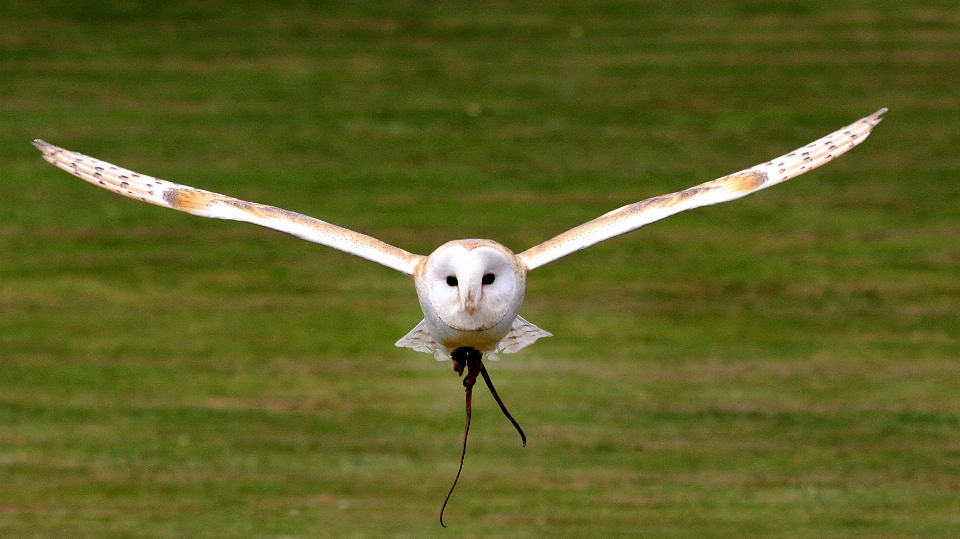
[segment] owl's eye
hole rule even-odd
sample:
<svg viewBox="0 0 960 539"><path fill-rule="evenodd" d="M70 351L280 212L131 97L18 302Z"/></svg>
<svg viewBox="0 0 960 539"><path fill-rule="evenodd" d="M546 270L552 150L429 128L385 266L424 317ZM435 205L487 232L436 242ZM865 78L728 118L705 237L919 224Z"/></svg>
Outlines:
<svg viewBox="0 0 960 539"><path fill-rule="evenodd" d="M453 287L458 285L458 281L456 277L452 276L448 276L446 279L446 283L450 286Z"/></svg>
<svg viewBox="0 0 960 539"><path fill-rule="evenodd" d="M483 276L482 281L482 285L487 285L492 284L495 280L495 275L491 273L488 273Z"/></svg>

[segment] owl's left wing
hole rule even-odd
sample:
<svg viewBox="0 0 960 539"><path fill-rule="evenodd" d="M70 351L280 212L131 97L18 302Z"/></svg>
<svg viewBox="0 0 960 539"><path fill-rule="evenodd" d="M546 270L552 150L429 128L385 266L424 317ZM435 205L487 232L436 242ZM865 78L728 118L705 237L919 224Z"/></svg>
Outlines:
<svg viewBox="0 0 960 539"><path fill-rule="evenodd" d="M44 160L82 179L118 194L152 204L178 210L198 216L248 222L287 233L308 241L325 245L381 264L410 275L423 257L393 246L367 235L334 225L305 215L275 207L241 200L232 197L162 180L121 168L106 162L52 145L41 140L35 140L34 144L43 154Z"/></svg>
<svg viewBox="0 0 960 539"><path fill-rule="evenodd" d="M730 201L790 179L827 163L865 140L887 109L884 108L854 123L794 151L770 161L675 193L655 197L622 207L559 235L519 254L520 260L531 270L574 252L664 218L689 209Z"/></svg>

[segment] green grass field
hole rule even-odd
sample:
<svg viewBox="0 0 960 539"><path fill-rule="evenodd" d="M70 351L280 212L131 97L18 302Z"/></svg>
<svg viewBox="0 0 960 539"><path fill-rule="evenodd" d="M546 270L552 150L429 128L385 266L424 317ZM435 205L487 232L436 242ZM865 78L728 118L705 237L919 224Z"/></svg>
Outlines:
<svg viewBox="0 0 960 539"><path fill-rule="evenodd" d="M953 0L673 2L372 2L183 2L112 1L0 2L0 537L197 538L649 537L654 538L939 538L960 536L960 10ZM125 199L86 184L45 163L30 143L36 137L151 175L313 215L424 255L451 238L489 237L519 251L614 208L740 170L803 145L883 106L891 110L867 142L824 168L738 202L687 212L531 272L523 316L556 335L488 367L501 395L531 439L525 449L486 391L477 391L466 467L441 529L436 518L459 461L464 391L449 365L392 345L421 319L411 279L375 264L253 225L203 219Z"/></svg>

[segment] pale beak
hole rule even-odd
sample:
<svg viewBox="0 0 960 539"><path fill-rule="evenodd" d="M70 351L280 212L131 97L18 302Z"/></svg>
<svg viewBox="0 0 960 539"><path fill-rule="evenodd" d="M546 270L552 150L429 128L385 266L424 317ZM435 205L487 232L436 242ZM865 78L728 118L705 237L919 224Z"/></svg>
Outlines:
<svg viewBox="0 0 960 539"><path fill-rule="evenodd" d="M458 290L462 308L467 312L467 314L472 316L476 310L477 305L481 292L480 287L474 287L472 282L461 282L461 285Z"/></svg>

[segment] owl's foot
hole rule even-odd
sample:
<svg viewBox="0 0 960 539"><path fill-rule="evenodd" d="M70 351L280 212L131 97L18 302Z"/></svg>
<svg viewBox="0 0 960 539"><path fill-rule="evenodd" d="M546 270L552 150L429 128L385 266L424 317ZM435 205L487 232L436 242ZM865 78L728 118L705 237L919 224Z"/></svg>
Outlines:
<svg viewBox="0 0 960 539"><path fill-rule="evenodd" d="M476 382L476 379L482 366L482 354L474 348L470 347L459 347L451 353L453 371L457 372L458 376L462 376L466 367L467 375L463 382L464 388L471 389Z"/></svg>

